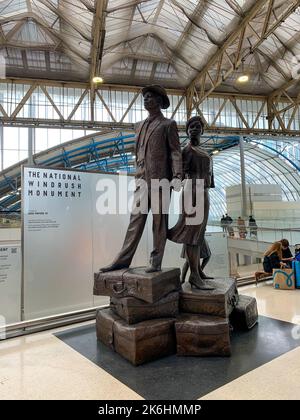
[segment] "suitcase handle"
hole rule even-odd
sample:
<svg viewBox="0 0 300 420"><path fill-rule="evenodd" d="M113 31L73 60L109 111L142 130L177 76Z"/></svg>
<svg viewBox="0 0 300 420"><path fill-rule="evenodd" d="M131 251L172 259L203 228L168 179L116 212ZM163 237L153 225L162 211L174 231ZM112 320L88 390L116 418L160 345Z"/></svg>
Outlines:
<svg viewBox="0 0 300 420"><path fill-rule="evenodd" d="M117 284L113 284L112 287L113 292L117 295L120 295L127 291L127 286L124 286L124 283L115 283ZM121 290L117 290L117 286L119 285L122 285L123 286Z"/></svg>
<svg viewBox="0 0 300 420"><path fill-rule="evenodd" d="M233 295L232 297L228 299L228 303L232 305L234 307L235 307L237 303L237 299L236 295Z"/></svg>

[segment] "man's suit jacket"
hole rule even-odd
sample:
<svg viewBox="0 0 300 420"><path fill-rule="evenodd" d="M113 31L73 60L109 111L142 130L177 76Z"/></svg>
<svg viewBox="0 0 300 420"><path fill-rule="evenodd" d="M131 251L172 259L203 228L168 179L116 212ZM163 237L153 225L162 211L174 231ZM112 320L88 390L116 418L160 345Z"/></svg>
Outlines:
<svg viewBox="0 0 300 420"><path fill-rule="evenodd" d="M182 178L182 157L178 133L177 125L175 121L166 118L162 115L156 119L149 127L144 140L144 176L146 181L148 182L152 179L161 179L165 178L170 180L174 177ZM141 132L143 127L147 120L140 123L137 129L136 140L136 157L138 158L140 143ZM138 171L138 166L139 162L137 162L137 173Z"/></svg>

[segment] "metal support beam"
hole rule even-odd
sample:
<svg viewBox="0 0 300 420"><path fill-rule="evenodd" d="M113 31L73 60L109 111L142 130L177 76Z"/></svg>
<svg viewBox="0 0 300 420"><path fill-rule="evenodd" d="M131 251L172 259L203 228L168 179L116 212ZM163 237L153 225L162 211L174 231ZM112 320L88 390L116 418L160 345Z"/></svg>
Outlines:
<svg viewBox="0 0 300 420"><path fill-rule="evenodd" d="M90 83L91 87L90 96L91 101L90 105L91 113L91 121L93 122L95 119L94 113L95 111L95 92L96 88L93 82L93 78L96 76L100 76L100 72L103 50L105 35L105 12L107 5L107 0L104 0L96 2L96 10L93 21L92 35L93 43L92 41L91 52L90 79Z"/></svg>
<svg viewBox="0 0 300 420"><path fill-rule="evenodd" d="M2 171L4 166L4 131L2 122L0 120L0 171Z"/></svg>
<svg viewBox="0 0 300 420"><path fill-rule="evenodd" d="M37 24L41 28L46 32L49 37L53 40L54 44L58 44L60 43L64 46L64 50L67 55L70 55L71 52L74 57L79 58L85 62L89 63L89 58L83 55L79 49L74 47L69 43L66 42L66 38L58 31L49 26L38 14L32 13L27 12L13 16L8 17L10 18L0 19L0 25L6 23L14 21L16 22L21 21L23 22L27 20L31 20ZM102 1L98 2L102 4Z"/></svg>
<svg viewBox="0 0 300 420"><path fill-rule="evenodd" d="M24 69L27 70L28 70L28 64L27 55L25 50L22 50L21 52L23 64Z"/></svg>
<svg viewBox="0 0 300 420"><path fill-rule="evenodd" d="M245 160L244 141L242 136L241 136L239 141L240 157L240 166L241 184L241 188L242 208L242 217L244 218L248 216L247 213L247 200L246 181L245 164Z"/></svg>
<svg viewBox="0 0 300 420"><path fill-rule="evenodd" d="M53 106L54 109L62 121L64 119L63 116L58 108L49 94L47 90L44 86L41 86L41 90L42 90L52 106Z"/></svg>
<svg viewBox="0 0 300 420"><path fill-rule="evenodd" d="M88 83L62 82L57 82L46 80L30 80L6 79L0 82L1 88L5 93L0 103L0 120L5 125L28 126L77 128L88 129L109 128L113 129L132 128L136 121L129 123L124 123L124 118L141 92L141 87L103 84L94 92L111 118L110 122L104 117L103 121L99 120L99 116L92 123L90 116L86 112L87 107L91 107L91 91ZM297 136L300 129L299 122L297 118L297 109L300 104L300 96L295 98L287 95L282 99L271 100L266 96L213 92L208 96L214 101L214 115L211 115L209 103L198 104L194 95L190 91L167 89L168 94L179 96L171 102L178 105L171 110L171 114L175 115L179 107L178 100L182 103L185 99L187 111L210 116L207 121L206 131L240 134L278 134L292 136ZM49 111L48 118L37 114L33 117L20 112L30 98L36 96L37 100L36 106L45 106L44 94L47 99ZM119 102L119 107L123 108L117 119L115 115L114 105L117 100L119 92L133 93L128 109ZM73 106L70 110L70 100L66 101L67 97L71 95L75 88L78 92L72 97ZM69 112L68 116L62 111L67 103ZM52 87L57 87L57 93L51 94ZM179 124L186 120L187 116L183 115ZM16 102L13 94L19 91ZM106 101L107 92L112 101ZM251 123L248 119L248 107L251 117ZM23 92L23 99L18 95ZM78 89L82 92L79 98ZM227 106L231 103L233 107Z"/></svg>
<svg viewBox="0 0 300 420"><path fill-rule="evenodd" d="M31 96L34 90L36 89L37 85L35 84L33 84L29 89L21 101L13 112L10 117L12 120L16 118L16 117L27 101Z"/></svg>
<svg viewBox="0 0 300 420"><path fill-rule="evenodd" d="M72 118L81 104L83 100L88 93L88 89L85 89L82 93L77 103L70 114L67 119L67 121L71 121Z"/></svg>
<svg viewBox="0 0 300 420"><path fill-rule="evenodd" d="M113 121L116 123L116 119L115 118L105 101L103 97L100 93L101 92L97 91L97 95L103 104L108 113Z"/></svg>
<svg viewBox="0 0 300 420"><path fill-rule="evenodd" d="M206 10L209 5L209 2L200 0L196 6L191 16L185 16L189 19L183 31L177 41L174 49L175 51L179 51L183 44L185 40L190 33L193 28L193 24L202 12L202 16L204 14ZM179 7L181 11L183 11L182 10L181 6L176 3L177 7Z"/></svg>
<svg viewBox="0 0 300 420"><path fill-rule="evenodd" d="M22 20L20 21L14 25L12 29L5 35L5 38L7 42L11 40L18 31L22 28L26 21L24 20Z"/></svg>
<svg viewBox="0 0 300 420"><path fill-rule="evenodd" d="M122 123L124 120L126 116L130 110L140 94L138 91L134 96L132 100L128 106L128 107L122 117L120 121Z"/></svg>
<svg viewBox="0 0 300 420"><path fill-rule="evenodd" d="M29 126L28 129L28 165L34 166L34 161L33 156L35 152L35 127L33 126ZM29 101L29 117L34 118L36 114L34 98L30 96Z"/></svg>
<svg viewBox="0 0 300 420"><path fill-rule="evenodd" d="M188 118L193 108L197 108L198 105L236 70L244 60L258 48L282 23L286 19L300 6L300 0L288 0L278 8L277 4L272 0L257 0L254 4L230 35L226 39L218 50L211 58L203 69L199 72L190 85L188 89L188 96L193 96L195 99L195 106L188 110ZM263 21L261 33L254 31L251 23L254 23L257 17L263 15ZM251 37L251 44L244 45L249 34ZM232 60L232 53L233 47L236 51L234 60Z"/></svg>
<svg viewBox="0 0 300 420"><path fill-rule="evenodd" d="M105 36L105 15L104 11L106 10L107 4L107 0L101 1L96 1L96 11L93 22L92 36L93 42L91 49L91 63L90 78L91 82L95 75L99 75L98 73L100 70L102 55L103 48Z"/></svg>
<svg viewBox="0 0 300 420"><path fill-rule="evenodd" d="M28 127L28 165L34 166L33 154L34 155L35 132L35 128L33 127Z"/></svg>
<svg viewBox="0 0 300 420"><path fill-rule="evenodd" d="M243 10L239 4L234 0L225 0L229 7L239 16L243 16L244 14Z"/></svg>
<svg viewBox="0 0 300 420"><path fill-rule="evenodd" d="M91 35L84 31L84 30L81 26L81 21L76 18L74 18L74 13L71 18L64 12L65 11L58 6L56 8L51 1L47 0L39 0L40 4L41 3L49 9L53 13L57 15L60 19L66 23L72 28L84 39L89 42L93 41L92 40ZM98 3L102 3L102 1L98 1Z"/></svg>
<svg viewBox="0 0 300 420"><path fill-rule="evenodd" d="M51 71L50 56L50 55L49 51L45 51L45 61L47 73L50 75Z"/></svg>
<svg viewBox="0 0 300 420"><path fill-rule="evenodd" d="M95 8L93 4L92 6L88 0L80 0L80 1L86 8L86 9L92 13L95 13Z"/></svg>

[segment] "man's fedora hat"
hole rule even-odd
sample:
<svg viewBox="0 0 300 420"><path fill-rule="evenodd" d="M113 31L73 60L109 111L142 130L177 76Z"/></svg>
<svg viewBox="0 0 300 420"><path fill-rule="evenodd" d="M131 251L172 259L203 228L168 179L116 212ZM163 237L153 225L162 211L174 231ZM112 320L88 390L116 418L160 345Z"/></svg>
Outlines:
<svg viewBox="0 0 300 420"><path fill-rule="evenodd" d="M156 94L161 96L163 100L162 109L166 109L170 106L170 102L168 97L167 94L166 90L162 87L158 85L151 85L144 87L142 90L142 95L144 96L147 92L151 92L156 93Z"/></svg>

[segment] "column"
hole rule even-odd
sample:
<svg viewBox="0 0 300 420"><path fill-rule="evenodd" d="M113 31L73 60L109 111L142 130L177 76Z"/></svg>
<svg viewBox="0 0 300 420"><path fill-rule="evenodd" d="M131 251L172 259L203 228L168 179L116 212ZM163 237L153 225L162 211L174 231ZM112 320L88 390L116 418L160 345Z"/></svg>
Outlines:
<svg viewBox="0 0 300 420"><path fill-rule="evenodd" d="M245 161L244 142L243 137L240 137L239 143L240 149L240 163L241 183L241 204L242 212L241 216L244 218L248 217L247 216L247 197L246 184L245 165Z"/></svg>
<svg viewBox="0 0 300 420"><path fill-rule="evenodd" d="M0 120L0 171L2 171L4 167L4 131L2 122Z"/></svg>
<svg viewBox="0 0 300 420"><path fill-rule="evenodd" d="M33 156L34 152L35 134L35 128L33 127L28 127L28 165L32 166L34 165Z"/></svg>
<svg viewBox="0 0 300 420"><path fill-rule="evenodd" d="M28 129L28 165L33 166L34 164L33 156L35 152L35 127L33 126L29 126ZM30 118L34 118L36 113L35 106L35 100L34 95L33 93L29 99L29 116Z"/></svg>

